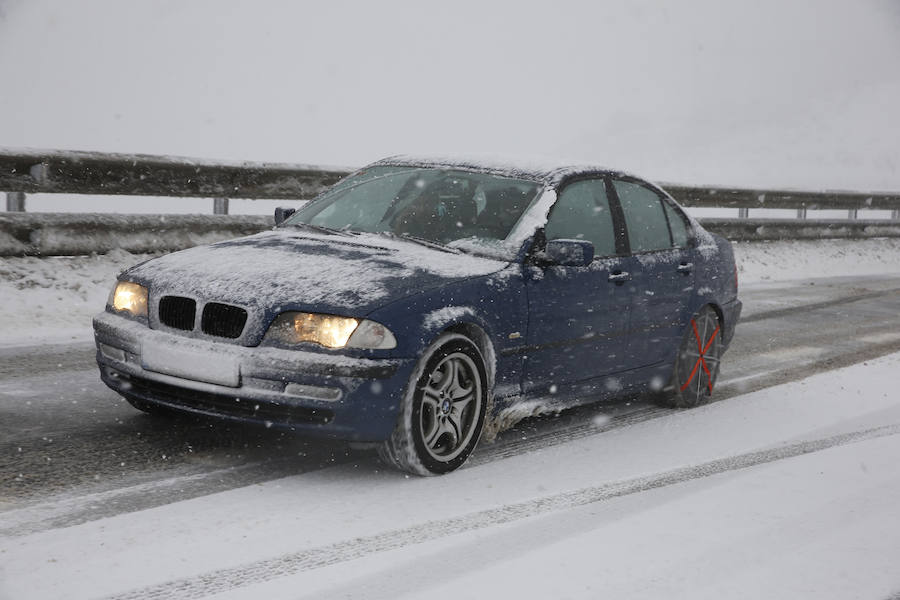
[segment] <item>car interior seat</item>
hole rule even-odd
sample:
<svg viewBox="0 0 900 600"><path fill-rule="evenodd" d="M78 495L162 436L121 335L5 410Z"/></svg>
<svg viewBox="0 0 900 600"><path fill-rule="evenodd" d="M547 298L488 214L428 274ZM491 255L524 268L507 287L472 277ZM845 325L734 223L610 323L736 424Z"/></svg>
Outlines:
<svg viewBox="0 0 900 600"><path fill-rule="evenodd" d="M398 215L395 221L395 230L399 233L405 233L439 241L449 241L460 238L461 230L465 230L474 225L477 214L477 206L474 199L475 187L470 181L448 178L432 184L412 203Z"/></svg>

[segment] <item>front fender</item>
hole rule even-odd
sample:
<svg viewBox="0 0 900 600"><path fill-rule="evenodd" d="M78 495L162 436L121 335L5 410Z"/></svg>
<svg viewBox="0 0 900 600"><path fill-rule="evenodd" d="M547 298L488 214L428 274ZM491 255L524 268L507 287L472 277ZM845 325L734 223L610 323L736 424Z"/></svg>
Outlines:
<svg viewBox="0 0 900 600"><path fill-rule="evenodd" d="M515 350L520 344L527 325L527 302L521 265L513 264L498 273L454 283L392 304L374 312L366 317L390 327L398 342L394 356L400 358L418 358L440 333L451 329L464 331L468 326L483 332L494 356L486 356L488 370L495 373L495 393L518 393L521 378L523 355Z"/></svg>

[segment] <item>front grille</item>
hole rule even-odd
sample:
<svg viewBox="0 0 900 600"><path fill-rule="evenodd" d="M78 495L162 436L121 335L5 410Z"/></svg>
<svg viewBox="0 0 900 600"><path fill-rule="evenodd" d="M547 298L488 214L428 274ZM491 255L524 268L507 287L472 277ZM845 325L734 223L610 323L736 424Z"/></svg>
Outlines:
<svg viewBox="0 0 900 600"><path fill-rule="evenodd" d="M171 406L198 410L212 414L250 419L258 421L270 421L284 425L297 424L329 424L334 418L334 412L330 410L281 404L270 402L236 398L233 394L226 395L187 389L159 382L131 376L109 369L107 373L115 373L115 379L125 381L128 385L119 389L123 394L141 399L155 400Z"/></svg>
<svg viewBox="0 0 900 600"><path fill-rule="evenodd" d="M241 335L247 320L247 312L239 307L211 302L204 307L201 322L201 328L204 333L215 336L235 339Z"/></svg>
<svg viewBox="0 0 900 600"><path fill-rule="evenodd" d="M159 319L163 324L173 328L190 331L194 329L196 308L196 301L190 298L175 296L164 296L160 299L159 306Z"/></svg>

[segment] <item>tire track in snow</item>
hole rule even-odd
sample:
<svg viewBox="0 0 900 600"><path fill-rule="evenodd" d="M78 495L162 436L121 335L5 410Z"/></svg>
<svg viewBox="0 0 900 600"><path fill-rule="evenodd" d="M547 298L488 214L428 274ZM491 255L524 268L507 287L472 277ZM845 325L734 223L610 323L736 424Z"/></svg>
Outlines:
<svg viewBox="0 0 900 600"><path fill-rule="evenodd" d="M494 443L476 447L476 451L463 468L475 466L550 447L617 429L634 425L678 412L678 410L650 404L637 403L635 407L629 410L617 405L596 406L588 405L565 411L560 416L556 417L559 421L548 426L548 421L552 421L553 417L547 416L535 417L536 423L529 419L502 433ZM529 431L533 425L536 432ZM620 413L609 416L609 412Z"/></svg>
<svg viewBox="0 0 900 600"><path fill-rule="evenodd" d="M550 447L677 413L692 410L670 408L635 400L633 409L625 409L620 405L587 405L563 411L558 424L546 425L554 419L549 416L536 417L537 422L533 424L529 418L512 429L501 433L496 443L477 446L476 451L463 468L482 464ZM710 403L725 401L735 396L747 394L808 377L815 374L847 367L900 351L900 340L895 340L795 365L788 368L753 374L731 381L720 382ZM527 431L533 425L536 432ZM610 412L621 413L610 416Z"/></svg>
<svg viewBox="0 0 900 600"><path fill-rule="evenodd" d="M73 526L88 522L121 514L135 512L207 495L281 478L295 476L322 469L326 461L329 467L344 464L351 461L355 457L330 455L326 450L314 464L297 463L289 459L270 462L259 461L208 471L178 475L106 490L73 496L65 493L58 498L22 508L17 508L0 512L0 536L12 537L27 535L36 532Z"/></svg>
<svg viewBox="0 0 900 600"><path fill-rule="evenodd" d="M108 490L76 495L65 494L30 506L0 512L0 535L14 537L46 530L72 526L99 519L160 506L197 497L285 477L295 476L346 463L362 458L362 454L335 455L325 448L317 460L298 463L289 458L271 462L255 462L209 471L182 474ZM563 417L548 431L546 418L520 427L503 433L496 443L482 446L466 464L467 468L633 425L654 418L670 414L673 410L652 406L640 405L597 425L595 419L600 413L592 406L575 409ZM603 410L623 411L622 407L604 407Z"/></svg>
<svg viewBox="0 0 900 600"><path fill-rule="evenodd" d="M739 320L738 324L783 317L793 314L806 312L818 309L824 308L887 296L900 294L900 288L895 288L891 289L852 295L814 303L800 304L795 306L758 312L743 317Z"/></svg>
<svg viewBox="0 0 900 600"><path fill-rule="evenodd" d="M643 477L570 491L448 519L428 522L371 536L360 537L231 568L208 572L194 577L184 578L107 597L106 600L132 600L193 599L244 587L311 570L474 530L487 528L552 512L595 503L791 458L861 441L900 434L900 424L893 424L741 454Z"/></svg>
<svg viewBox="0 0 900 600"><path fill-rule="evenodd" d="M786 383L803 379L819 373L837 370L861 363L900 351L900 340L859 347L850 347L835 354L826 356L818 360L806 361L785 368L749 374L732 380L723 381L718 383L712 402L718 402L739 395L747 394Z"/></svg>

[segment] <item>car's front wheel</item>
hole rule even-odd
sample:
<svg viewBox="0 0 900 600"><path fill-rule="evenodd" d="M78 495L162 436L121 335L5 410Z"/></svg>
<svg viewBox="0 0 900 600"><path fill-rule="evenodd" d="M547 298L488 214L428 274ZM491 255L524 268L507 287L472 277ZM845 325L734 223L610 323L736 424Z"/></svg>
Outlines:
<svg viewBox="0 0 900 600"><path fill-rule="evenodd" d="M464 463L476 446L483 428L488 394L487 376L483 357L477 346L468 338L459 334L449 333L443 335L431 345L420 360L406 392L397 425L390 438L380 445L379 454L384 461L405 471L421 475L443 474L454 470Z"/></svg>

